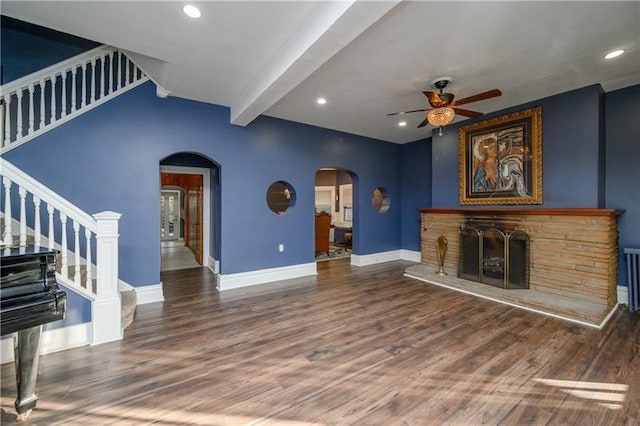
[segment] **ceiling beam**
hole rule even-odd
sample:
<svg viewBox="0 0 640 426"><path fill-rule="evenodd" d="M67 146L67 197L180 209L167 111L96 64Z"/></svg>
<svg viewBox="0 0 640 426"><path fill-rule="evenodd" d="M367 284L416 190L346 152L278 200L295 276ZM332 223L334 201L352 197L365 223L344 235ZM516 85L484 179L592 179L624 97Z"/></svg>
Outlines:
<svg viewBox="0 0 640 426"><path fill-rule="evenodd" d="M400 0L377 2L356 0L344 2L321 2L314 12L296 34L284 44L251 83L231 105L230 118L232 124L246 126L297 86L336 54L398 4Z"/></svg>

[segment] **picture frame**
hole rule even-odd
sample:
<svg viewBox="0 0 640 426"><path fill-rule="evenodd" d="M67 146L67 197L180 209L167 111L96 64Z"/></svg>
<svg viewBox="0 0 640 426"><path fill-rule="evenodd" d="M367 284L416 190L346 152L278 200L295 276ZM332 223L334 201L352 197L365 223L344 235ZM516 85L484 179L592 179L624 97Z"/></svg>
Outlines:
<svg viewBox="0 0 640 426"><path fill-rule="evenodd" d="M459 200L461 205L542 204L542 107L536 107L522 111L459 127Z"/></svg>

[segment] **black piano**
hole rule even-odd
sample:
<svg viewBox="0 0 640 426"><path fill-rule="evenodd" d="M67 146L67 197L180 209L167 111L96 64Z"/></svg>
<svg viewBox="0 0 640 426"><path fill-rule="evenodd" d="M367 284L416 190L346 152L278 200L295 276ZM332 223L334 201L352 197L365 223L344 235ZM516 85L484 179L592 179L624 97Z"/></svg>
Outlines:
<svg viewBox="0 0 640 426"><path fill-rule="evenodd" d="M14 353L17 387L17 397L15 404L19 422L26 420L37 401L35 390L39 359L40 339L43 324L63 319L66 311L66 293L59 288L55 276L56 259L58 252L45 249L36 250L32 247L0 249L0 331L2 336L14 333Z"/></svg>

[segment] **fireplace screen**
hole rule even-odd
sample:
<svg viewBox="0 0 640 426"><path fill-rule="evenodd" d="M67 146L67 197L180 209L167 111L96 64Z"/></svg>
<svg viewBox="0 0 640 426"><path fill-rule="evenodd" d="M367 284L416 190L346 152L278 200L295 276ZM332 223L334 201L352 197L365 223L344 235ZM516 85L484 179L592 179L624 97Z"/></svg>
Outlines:
<svg viewBox="0 0 640 426"><path fill-rule="evenodd" d="M529 237L524 231L518 230L508 232L494 228L483 229L476 226L466 226L460 229L460 253L458 269L458 277L508 289L529 289Z"/></svg>

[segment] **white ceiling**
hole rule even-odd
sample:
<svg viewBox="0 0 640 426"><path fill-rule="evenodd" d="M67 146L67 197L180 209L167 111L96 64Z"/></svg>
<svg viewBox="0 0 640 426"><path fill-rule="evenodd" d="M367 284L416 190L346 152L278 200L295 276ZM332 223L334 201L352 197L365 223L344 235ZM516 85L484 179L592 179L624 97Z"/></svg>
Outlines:
<svg viewBox="0 0 640 426"><path fill-rule="evenodd" d="M400 117L388 117L388 113L429 107L422 91L432 90L431 82L442 75L454 79L447 90L460 98L499 87L503 93L501 97L469 104L463 108L487 113L600 82L606 92L640 83L640 1L539 2L503 1L494 2L372 1L338 2L316 1L193 1L202 10L202 17L196 20L187 17L180 11L185 2L163 1L1 1L1 14L128 50L156 83L175 96L231 107L230 122L245 126L261 114L398 143L405 143L431 136L432 127L415 128L426 116L420 112L401 116L409 124L403 128L397 126ZM602 56L615 48L626 48L626 54L608 62ZM329 100L323 107L314 102L319 95Z"/></svg>

